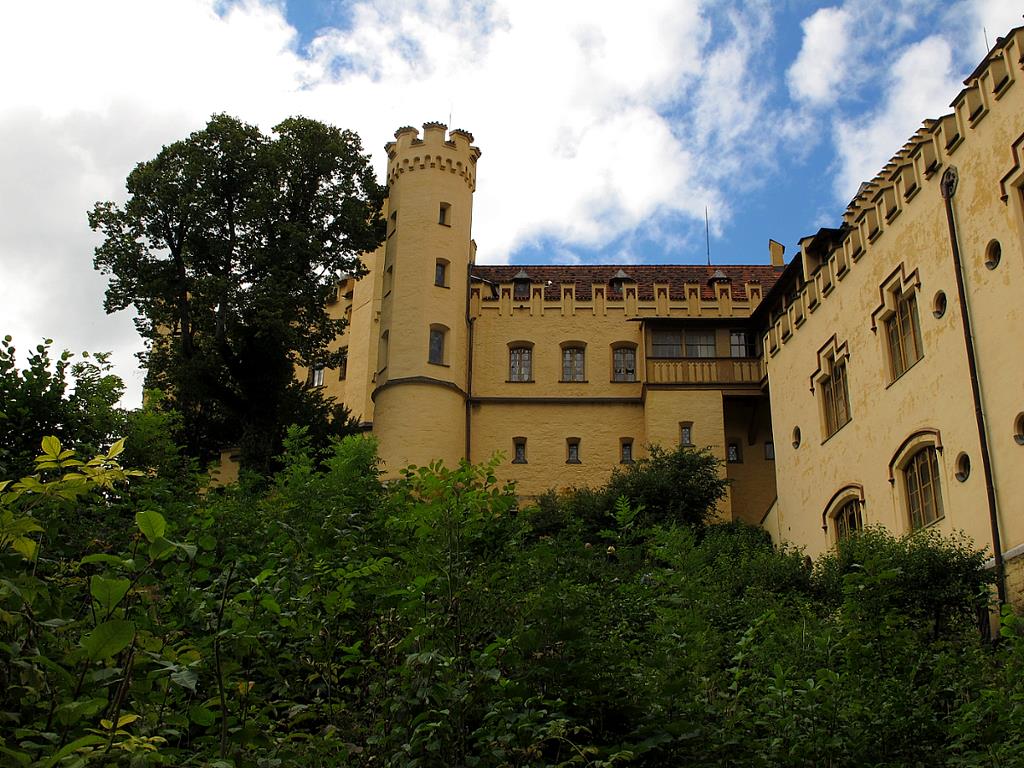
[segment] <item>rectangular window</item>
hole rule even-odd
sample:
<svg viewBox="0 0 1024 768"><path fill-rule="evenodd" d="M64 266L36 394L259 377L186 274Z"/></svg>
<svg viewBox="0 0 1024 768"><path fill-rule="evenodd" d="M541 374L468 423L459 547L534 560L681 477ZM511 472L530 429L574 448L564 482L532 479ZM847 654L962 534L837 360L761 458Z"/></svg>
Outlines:
<svg viewBox="0 0 1024 768"><path fill-rule="evenodd" d="M885 322L893 379L898 378L923 356L923 352L917 311L916 296L911 290L900 295L896 300L896 310L889 319Z"/></svg>
<svg viewBox="0 0 1024 768"><path fill-rule="evenodd" d="M690 447L694 446L693 439L693 427L692 422L682 422L680 425L680 445Z"/></svg>
<svg viewBox="0 0 1024 768"><path fill-rule="evenodd" d="M566 463L575 464L581 463L580 458L580 453L579 449L580 445L580 440L577 438L569 438L567 441L567 459Z"/></svg>
<svg viewBox="0 0 1024 768"><path fill-rule="evenodd" d="M348 349L344 348L341 352L341 355L339 361L339 380L345 380L347 377Z"/></svg>
<svg viewBox="0 0 1024 768"><path fill-rule="evenodd" d="M532 381L532 349L528 347L512 347L509 352L509 381L514 382L527 382Z"/></svg>
<svg viewBox="0 0 1024 768"><path fill-rule="evenodd" d="M739 443L727 443L727 463L742 463L742 458Z"/></svg>
<svg viewBox="0 0 1024 768"><path fill-rule="evenodd" d="M442 260L437 260L435 264L435 268L434 285L441 287L447 287L447 263Z"/></svg>
<svg viewBox="0 0 1024 768"><path fill-rule="evenodd" d="M585 352L583 347L565 347L563 350L563 361L562 382L581 382L585 381Z"/></svg>
<svg viewBox="0 0 1024 768"><path fill-rule="evenodd" d="M441 329L430 329L428 361L433 364L444 365L445 332Z"/></svg>
<svg viewBox="0 0 1024 768"><path fill-rule="evenodd" d="M939 482L939 477L936 448L928 446L915 453L903 471L911 524L914 530L922 528L943 517L944 513Z"/></svg>
<svg viewBox="0 0 1024 768"><path fill-rule="evenodd" d="M613 381L620 382L632 382L636 381L636 352L635 348L629 347L621 347L613 350Z"/></svg>
<svg viewBox="0 0 1024 768"><path fill-rule="evenodd" d="M775 453L774 444L771 440L764 443L764 456L765 460L771 461L775 461Z"/></svg>
<svg viewBox="0 0 1024 768"><path fill-rule="evenodd" d="M845 361L838 362L833 358L829 358L831 370L831 375L821 380L819 385L821 389L826 431L826 437L830 436L851 420Z"/></svg>
<svg viewBox="0 0 1024 768"><path fill-rule="evenodd" d="M691 357L708 358L716 356L715 335L713 331L687 331L685 337L686 357Z"/></svg>
<svg viewBox="0 0 1024 768"><path fill-rule="evenodd" d="M441 225L450 226L451 211L451 207L449 203L443 202L440 204L438 222Z"/></svg>
<svg viewBox="0 0 1024 768"><path fill-rule="evenodd" d="M620 444L620 463L633 463L633 441L630 439L623 439Z"/></svg>
<svg viewBox="0 0 1024 768"><path fill-rule="evenodd" d="M528 301L530 297L531 282L528 280L515 280L513 284L513 299L517 301Z"/></svg>
<svg viewBox="0 0 1024 768"><path fill-rule="evenodd" d="M325 371L323 366L316 366L311 370L309 380L312 385L318 387L324 386Z"/></svg>
<svg viewBox="0 0 1024 768"><path fill-rule="evenodd" d="M734 330L730 332L730 356L735 358L738 357L756 357L752 335L746 331L742 330Z"/></svg>
<svg viewBox="0 0 1024 768"><path fill-rule="evenodd" d="M845 503L839 510L835 518L835 530L837 540L845 539L862 530L863 526L861 504L859 500L854 499Z"/></svg>
<svg viewBox="0 0 1024 768"><path fill-rule="evenodd" d="M652 356L662 358L675 358L682 357L682 336L680 331L676 330L654 330L652 333Z"/></svg>
<svg viewBox="0 0 1024 768"><path fill-rule="evenodd" d="M517 464L527 464L526 449L526 437L517 437L513 438L514 448L514 455L512 463Z"/></svg>

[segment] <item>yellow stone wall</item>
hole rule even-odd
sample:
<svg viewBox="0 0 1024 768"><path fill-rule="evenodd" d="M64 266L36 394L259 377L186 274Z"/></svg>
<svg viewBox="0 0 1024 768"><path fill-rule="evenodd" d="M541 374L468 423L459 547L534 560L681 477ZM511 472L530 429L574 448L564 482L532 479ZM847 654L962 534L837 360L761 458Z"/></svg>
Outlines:
<svg viewBox="0 0 1024 768"><path fill-rule="evenodd" d="M992 545L985 484L949 234L939 180L951 165L959 171L959 183L953 202L978 359L983 405L989 435L1004 550L1024 543L1024 518L1018 513L1024 488L1024 449L1014 438L1014 421L1024 408L1024 362L1019 341L1024 325L1019 293L1024 280L1020 151L1024 130L1024 76L1020 62L1024 47L1024 33L1019 28L994 49L954 102L951 114L927 122L876 178L863 187L846 212L837 246L815 250L824 237L804 238L801 263L790 267L801 290L793 301L771 296L772 308L783 312L771 322L765 341L779 480L778 506L771 520L775 535L816 555L832 547L835 532L822 517L830 500L845 486L861 486L865 524L880 524L900 534L911 530L901 472L889 466L909 436L926 429L937 448L945 517L933 524L943 532L964 531L980 546ZM882 306L887 287L897 283L916 294L924 357L893 382L890 374ZM852 421L826 439L819 386L811 388L827 349L848 355L847 370ZM994 270L985 266L986 247L994 239L1002 244L1002 260ZM971 473L963 483L955 477L957 457L963 452L971 458ZM942 318L933 316L935 296L942 291L948 306ZM800 447L792 447L794 428L801 429Z"/></svg>

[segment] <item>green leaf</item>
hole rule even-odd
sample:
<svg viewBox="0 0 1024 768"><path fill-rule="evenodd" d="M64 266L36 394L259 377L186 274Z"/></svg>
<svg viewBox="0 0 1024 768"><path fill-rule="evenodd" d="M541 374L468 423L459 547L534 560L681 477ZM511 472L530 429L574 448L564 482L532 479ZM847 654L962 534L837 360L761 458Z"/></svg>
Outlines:
<svg viewBox="0 0 1024 768"><path fill-rule="evenodd" d="M90 634L83 638L81 642L91 660L95 661L112 657L128 646L134 637L135 629L134 623L123 620L111 620L98 625Z"/></svg>
<svg viewBox="0 0 1024 768"><path fill-rule="evenodd" d="M89 746L105 743L106 739L104 737L96 735L88 735L71 742L50 757L49 761L45 763L46 768L50 768L56 765L66 757L72 754L79 749Z"/></svg>
<svg viewBox="0 0 1024 768"><path fill-rule="evenodd" d="M121 454L124 450L124 446L126 438L122 438L114 442L107 453L107 458L112 459Z"/></svg>
<svg viewBox="0 0 1024 768"><path fill-rule="evenodd" d="M126 594L130 586L130 581L126 579L107 579L100 576L93 576L90 580L90 593L100 606L104 615L109 615Z"/></svg>
<svg viewBox="0 0 1024 768"><path fill-rule="evenodd" d="M154 542L158 539L164 536L166 528L166 522L163 516L158 512L151 510L146 510L136 513L136 522L140 530L150 542Z"/></svg>
<svg viewBox="0 0 1024 768"><path fill-rule="evenodd" d="M216 714L212 711L201 705L195 705L189 709L189 718L195 723L202 726L210 726L216 721Z"/></svg>
<svg viewBox="0 0 1024 768"><path fill-rule="evenodd" d="M175 545L165 538L159 537L149 546L149 555L152 560L158 560L175 550Z"/></svg>
<svg viewBox="0 0 1024 768"><path fill-rule="evenodd" d="M177 684L195 693L198 678L197 672L189 668L183 668L176 671L171 674L171 680Z"/></svg>
<svg viewBox="0 0 1024 768"><path fill-rule="evenodd" d="M260 603L261 606L273 614L278 615L281 613L281 608L278 602L273 598L268 595L261 598Z"/></svg>
<svg viewBox="0 0 1024 768"><path fill-rule="evenodd" d="M81 558L80 563L85 564L98 563L123 567L127 563L123 558L104 553L94 553Z"/></svg>
<svg viewBox="0 0 1024 768"><path fill-rule="evenodd" d="M51 436L45 436L41 442L42 452L49 458L55 459L58 458L61 452L61 444L58 438Z"/></svg>

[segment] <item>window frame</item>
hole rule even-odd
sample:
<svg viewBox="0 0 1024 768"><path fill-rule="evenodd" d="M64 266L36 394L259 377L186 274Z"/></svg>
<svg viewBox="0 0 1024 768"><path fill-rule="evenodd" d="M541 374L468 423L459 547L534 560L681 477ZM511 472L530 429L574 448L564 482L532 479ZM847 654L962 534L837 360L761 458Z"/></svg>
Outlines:
<svg viewBox="0 0 1024 768"><path fill-rule="evenodd" d="M927 443L916 447L901 464L900 471L907 515L911 530L916 531L929 527L945 517L942 495L940 462L936 445ZM930 502L926 502L926 491L930 498Z"/></svg>
<svg viewBox="0 0 1024 768"><path fill-rule="evenodd" d="M343 347L339 352L338 365L339 373L338 380L343 381L347 379L348 353L348 347Z"/></svg>
<svg viewBox="0 0 1024 768"><path fill-rule="evenodd" d="M744 329L730 329L730 358L750 358L758 356L755 354L756 346L754 335L750 332ZM742 335L743 339L742 344L737 344L736 339L737 335ZM738 348L742 350L744 354L735 354Z"/></svg>
<svg viewBox="0 0 1024 768"><path fill-rule="evenodd" d="M635 460L633 454L633 446L634 442L633 438L620 438L620 463L625 464L632 464Z"/></svg>
<svg viewBox="0 0 1024 768"><path fill-rule="evenodd" d="M532 363L534 345L520 342L514 342L509 344L508 350L509 354L508 361L508 383L530 383L534 381ZM517 354L522 357L525 352L525 366L520 359L518 367L515 361Z"/></svg>
<svg viewBox="0 0 1024 768"><path fill-rule="evenodd" d="M893 293L893 310L883 320L883 330L888 353L891 381L895 381L901 377L924 357L923 343L921 332L916 291L910 287ZM908 348L907 341L913 342L913 349Z"/></svg>
<svg viewBox="0 0 1024 768"><path fill-rule="evenodd" d="M513 438L513 453L512 464L528 464L527 451L527 437L518 436Z"/></svg>
<svg viewBox="0 0 1024 768"><path fill-rule="evenodd" d="M845 499L832 515L833 533L836 542L849 538L863 531L864 526L863 519L863 501L856 497L850 497ZM854 524L850 524L852 516Z"/></svg>
<svg viewBox="0 0 1024 768"><path fill-rule="evenodd" d="M706 359L717 357L717 334L714 328L710 330L686 329L683 336L683 358ZM710 343L707 342L710 337Z"/></svg>
<svg viewBox="0 0 1024 768"><path fill-rule="evenodd" d="M571 437L566 439L566 464L581 464L582 462L580 456L580 438L576 437Z"/></svg>
<svg viewBox="0 0 1024 768"><path fill-rule="evenodd" d="M445 288L449 288L449 270L450 262L445 259L439 258L435 260L434 286Z"/></svg>
<svg viewBox="0 0 1024 768"><path fill-rule="evenodd" d="M561 347L561 376L560 383L586 383L586 345L578 342L566 342Z"/></svg>
<svg viewBox="0 0 1024 768"><path fill-rule="evenodd" d="M852 421L852 412L850 407L847 364L848 356L837 357L833 352L826 359L826 365L827 373L818 379L818 385L821 395L820 400L821 404L824 433L826 440Z"/></svg>
<svg viewBox="0 0 1024 768"><path fill-rule="evenodd" d="M448 364L447 358L448 336L449 330L446 326L439 324L432 324L429 329L428 338L428 351L427 362L432 365L447 366ZM439 347L435 347L435 339L439 339Z"/></svg>
<svg viewBox="0 0 1024 768"><path fill-rule="evenodd" d="M638 381L637 372L637 348L635 344L628 343L615 344L612 348L612 374L611 381L615 383L634 383ZM631 356L632 366L630 367L625 363L620 367L619 360L620 355L627 355Z"/></svg>

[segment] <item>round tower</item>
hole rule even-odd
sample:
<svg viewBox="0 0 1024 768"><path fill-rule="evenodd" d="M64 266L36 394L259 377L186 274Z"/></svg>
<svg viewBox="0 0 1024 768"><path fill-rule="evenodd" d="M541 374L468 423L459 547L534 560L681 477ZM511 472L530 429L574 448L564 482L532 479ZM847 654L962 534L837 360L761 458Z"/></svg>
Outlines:
<svg viewBox="0 0 1024 768"><path fill-rule="evenodd" d="M396 141L387 144L388 162L387 237L382 265L380 329L373 428L389 476L410 464L424 465L440 458L451 466L465 456L468 379L468 333L467 312L469 267L472 259L471 226L477 162L480 153L468 131L448 130L443 123L425 123L421 139L416 128L404 127L395 132Z"/></svg>

